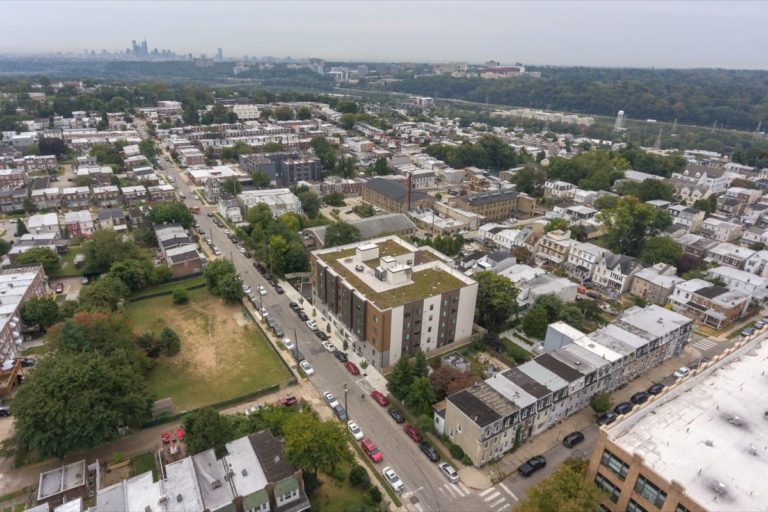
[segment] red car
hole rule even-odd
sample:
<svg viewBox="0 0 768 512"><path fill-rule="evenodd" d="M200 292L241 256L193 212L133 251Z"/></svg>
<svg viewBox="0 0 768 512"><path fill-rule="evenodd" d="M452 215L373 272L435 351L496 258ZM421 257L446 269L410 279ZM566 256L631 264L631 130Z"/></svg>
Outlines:
<svg viewBox="0 0 768 512"><path fill-rule="evenodd" d="M182 427L179 427L176 432L177 437L179 441L183 441L184 437L184 431Z"/></svg>
<svg viewBox="0 0 768 512"><path fill-rule="evenodd" d="M423 441L423 437L419 433L415 427L406 424L402 427L404 431L414 442L419 443Z"/></svg>
<svg viewBox="0 0 768 512"><path fill-rule="evenodd" d="M344 363L344 365L349 372L353 375L355 375L355 376L360 374L360 372L357 366L351 361L348 361Z"/></svg>
<svg viewBox="0 0 768 512"><path fill-rule="evenodd" d="M361 446L363 450L369 457L373 462L379 462L383 460L383 456L376 446L369 438L366 437L361 440Z"/></svg>
<svg viewBox="0 0 768 512"><path fill-rule="evenodd" d="M286 396L288 397L284 397L280 398L280 403L285 406L288 407L295 405L298 401L296 397L294 396Z"/></svg>
<svg viewBox="0 0 768 512"><path fill-rule="evenodd" d="M383 407L384 407L390 404L388 400L384 394L377 390L373 390L370 395L374 400L378 404Z"/></svg>
<svg viewBox="0 0 768 512"><path fill-rule="evenodd" d="M170 433L166 431L162 433L162 439L163 443L169 443L170 441Z"/></svg>

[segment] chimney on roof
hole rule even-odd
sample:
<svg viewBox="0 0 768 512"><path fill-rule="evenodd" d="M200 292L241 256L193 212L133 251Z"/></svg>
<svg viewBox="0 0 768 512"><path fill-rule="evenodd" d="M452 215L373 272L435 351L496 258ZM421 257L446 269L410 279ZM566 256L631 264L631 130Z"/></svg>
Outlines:
<svg viewBox="0 0 768 512"><path fill-rule="evenodd" d="M409 211L411 208L411 199L412 177L412 173L408 171L405 185L406 188L405 193L406 211Z"/></svg>

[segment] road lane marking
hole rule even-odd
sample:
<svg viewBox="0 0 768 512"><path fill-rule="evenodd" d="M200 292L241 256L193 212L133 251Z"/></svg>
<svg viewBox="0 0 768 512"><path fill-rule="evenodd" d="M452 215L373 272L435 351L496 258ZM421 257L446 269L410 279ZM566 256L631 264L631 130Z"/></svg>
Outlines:
<svg viewBox="0 0 768 512"><path fill-rule="evenodd" d="M457 485L465 494L466 495L470 493L471 492L463 483L459 482Z"/></svg>
<svg viewBox="0 0 768 512"><path fill-rule="evenodd" d="M499 486L501 488L506 492L516 501L518 501L518 499L516 496L504 483L500 483Z"/></svg>
<svg viewBox="0 0 768 512"><path fill-rule="evenodd" d="M501 492L497 490L494 487L494 493L483 498L485 502L492 502L490 501L497 499L500 495L501 497Z"/></svg>
<svg viewBox="0 0 768 512"><path fill-rule="evenodd" d="M490 507L495 508L503 504L507 503L506 497L502 496L500 499L494 502L490 503L489 504Z"/></svg>
<svg viewBox="0 0 768 512"><path fill-rule="evenodd" d="M485 490L477 494L482 497L492 492L496 491L497 490L493 487L491 487Z"/></svg>

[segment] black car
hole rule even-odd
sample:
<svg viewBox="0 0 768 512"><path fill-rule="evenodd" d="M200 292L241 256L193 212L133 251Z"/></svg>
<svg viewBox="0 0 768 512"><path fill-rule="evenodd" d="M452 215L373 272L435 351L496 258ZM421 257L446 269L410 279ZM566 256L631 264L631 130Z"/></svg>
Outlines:
<svg viewBox="0 0 768 512"><path fill-rule="evenodd" d="M567 448L571 448L576 445L584 441L584 436L580 431L575 431L565 436L563 440L563 445Z"/></svg>
<svg viewBox="0 0 768 512"><path fill-rule="evenodd" d="M518 472L524 477L528 477L546 466L547 463L545 457L541 455L533 457L525 462L518 468Z"/></svg>
<svg viewBox="0 0 768 512"><path fill-rule="evenodd" d="M273 278L271 274L267 273L264 273L263 276L266 281L271 283L271 282ZM265 271L266 272L266 268Z"/></svg>
<svg viewBox="0 0 768 512"><path fill-rule="evenodd" d="M337 359L338 360L343 363L348 361L348 358L345 352L340 351L336 350L338 351L333 352L333 354Z"/></svg>
<svg viewBox="0 0 768 512"><path fill-rule="evenodd" d="M297 314L301 321L302 321L306 322L309 318L307 314L302 310L298 310L297 313Z"/></svg>
<svg viewBox="0 0 768 512"><path fill-rule="evenodd" d="M611 411L607 411L601 415L597 418L596 423L599 426L604 425L608 425L614 422L618 416L615 412Z"/></svg>
<svg viewBox="0 0 768 512"><path fill-rule="evenodd" d="M257 270L259 273L264 274L266 271L266 269L262 263L258 262L254 262L254 266Z"/></svg>
<svg viewBox="0 0 768 512"><path fill-rule="evenodd" d="M424 454L433 462L437 462L440 460L440 456L437 452L432 445L425 441L422 441L419 445L419 447Z"/></svg>
<svg viewBox="0 0 768 512"><path fill-rule="evenodd" d="M632 411L632 410L634 406L632 403L628 402L623 402L614 407L613 411L618 415L622 415L627 414Z"/></svg>
<svg viewBox="0 0 768 512"><path fill-rule="evenodd" d="M343 421L347 421L347 413L345 409L342 405L338 405L333 408L334 412L339 419L339 420Z"/></svg>
<svg viewBox="0 0 768 512"><path fill-rule="evenodd" d="M295 302L290 302L289 304L289 308L295 312L296 312L301 308L299 304Z"/></svg>
<svg viewBox="0 0 768 512"><path fill-rule="evenodd" d="M329 339L329 338L323 331L319 330L317 330L316 332L315 330L315 334L320 340L325 341Z"/></svg>
<svg viewBox="0 0 768 512"><path fill-rule="evenodd" d="M277 283L274 287L276 293L280 294L284 294L285 292L283 288L278 284Z"/></svg>
<svg viewBox="0 0 768 512"><path fill-rule="evenodd" d="M298 363L305 359L304 358L303 354L297 349L295 349L291 351L291 353L293 357L296 361Z"/></svg>
<svg viewBox="0 0 768 512"><path fill-rule="evenodd" d="M664 389L665 387L662 383L658 383L650 386L647 390L648 393L652 395L657 395L661 393Z"/></svg>
<svg viewBox="0 0 768 512"><path fill-rule="evenodd" d="M388 412L391 417L399 424L404 423L405 419L401 412L397 409L392 407L388 409Z"/></svg>
<svg viewBox="0 0 768 512"><path fill-rule="evenodd" d="M21 362L21 366L25 368L28 367L34 366L35 362L35 360L30 358L23 357L17 359Z"/></svg>
<svg viewBox="0 0 768 512"><path fill-rule="evenodd" d="M649 398L649 393L644 391L640 391L642 392L635 393L630 399L630 400L633 404L638 405L645 403Z"/></svg>

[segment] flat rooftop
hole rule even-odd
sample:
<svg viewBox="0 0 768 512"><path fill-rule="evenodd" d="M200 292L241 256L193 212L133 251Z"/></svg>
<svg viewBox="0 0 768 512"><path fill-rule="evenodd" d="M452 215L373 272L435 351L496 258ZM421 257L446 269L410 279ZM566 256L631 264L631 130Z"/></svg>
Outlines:
<svg viewBox="0 0 768 512"><path fill-rule="evenodd" d="M638 409L624 420L607 428L608 438L628 453L640 455L646 465L666 480L678 482L686 489L685 493L705 508L725 512L768 511L768 486L765 479L768 474L768 408L765 401L768 390L768 380L765 374L768 346L765 334L659 397L655 402Z"/></svg>
<svg viewBox="0 0 768 512"><path fill-rule="evenodd" d="M474 281L448 266L436 255L427 250L407 245L394 237L387 238L318 251L313 253L344 279L370 302L380 309L387 309L421 299L437 295L473 284ZM411 278L402 283L393 284L380 281L374 276L374 270L385 256L398 257L413 253L415 263L418 258L419 263L412 266ZM378 258L362 261L356 257L357 247L376 245L379 253ZM363 265L363 271L355 271L356 265Z"/></svg>

